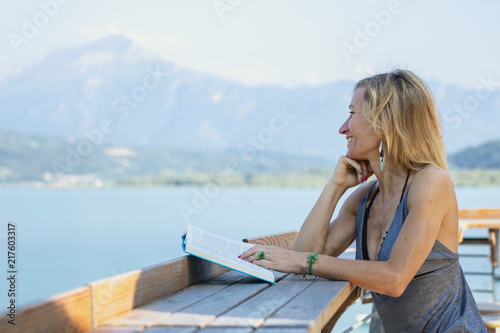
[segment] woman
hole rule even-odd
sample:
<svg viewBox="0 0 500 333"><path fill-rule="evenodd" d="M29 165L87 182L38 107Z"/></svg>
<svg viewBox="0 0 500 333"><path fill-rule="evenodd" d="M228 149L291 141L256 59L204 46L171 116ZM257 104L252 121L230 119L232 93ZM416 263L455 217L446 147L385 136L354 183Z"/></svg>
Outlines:
<svg viewBox="0 0 500 333"><path fill-rule="evenodd" d="M426 84L412 72L403 69L366 78L356 84L347 119L338 131L347 139L347 154L340 158L335 171L300 230L292 252L275 247L256 246L242 254L241 258L278 271L300 274L308 273L328 279L345 280L372 291L374 302L386 332L486 332L475 302L465 279L458 260L458 210L453 181L448 173L439 116L432 94ZM337 204L348 188L361 184L345 201L335 219L329 222ZM356 261L335 258L350 246L356 238ZM377 180L364 183L374 173Z"/></svg>

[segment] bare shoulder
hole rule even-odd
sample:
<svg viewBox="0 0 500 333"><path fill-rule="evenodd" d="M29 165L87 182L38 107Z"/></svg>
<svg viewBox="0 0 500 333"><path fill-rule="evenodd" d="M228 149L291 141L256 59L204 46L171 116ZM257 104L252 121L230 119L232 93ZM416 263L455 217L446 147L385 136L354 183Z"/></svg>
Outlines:
<svg viewBox="0 0 500 333"><path fill-rule="evenodd" d="M436 235L436 239L439 241L454 253L458 252L458 207L453 179L445 170L433 165L429 165L417 172L411 184L407 200L407 208L412 218L408 220L415 221L417 230L427 230L427 235ZM417 232L416 229L412 229L413 234Z"/></svg>
<svg viewBox="0 0 500 333"><path fill-rule="evenodd" d="M450 205L456 202L455 189L454 183L448 172L434 165L428 165L416 173L412 182L408 197L408 209L410 209L412 205L419 204L425 205L426 204L434 204L438 202L442 204L448 204Z"/></svg>

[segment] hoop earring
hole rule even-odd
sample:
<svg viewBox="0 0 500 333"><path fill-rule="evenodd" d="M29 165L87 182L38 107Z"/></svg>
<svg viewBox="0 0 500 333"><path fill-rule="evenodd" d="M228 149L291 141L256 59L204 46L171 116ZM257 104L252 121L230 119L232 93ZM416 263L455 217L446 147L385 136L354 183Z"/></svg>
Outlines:
<svg viewBox="0 0 500 333"><path fill-rule="evenodd" d="M383 171L385 164L385 153L383 149L383 143L381 140L379 147L379 153L380 167L381 171Z"/></svg>

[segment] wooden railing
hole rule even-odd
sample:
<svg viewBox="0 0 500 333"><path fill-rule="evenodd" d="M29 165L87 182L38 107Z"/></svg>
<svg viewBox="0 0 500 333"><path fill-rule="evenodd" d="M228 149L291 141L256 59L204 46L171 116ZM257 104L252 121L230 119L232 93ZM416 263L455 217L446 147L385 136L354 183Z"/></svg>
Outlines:
<svg viewBox="0 0 500 333"><path fill-rule="evenodd" d="M3 318L0 324L0 332L46 333L71 333L82 332L90 328L96 327L105 321L140 306L147 304L198 283L214 277L228 271L227 268L190 256L186 256L140 270L136 270L112 277L93 282L85 286L57 295L37 304L31 305L19 311L16 315L16 326L9 324Z"/></svg>

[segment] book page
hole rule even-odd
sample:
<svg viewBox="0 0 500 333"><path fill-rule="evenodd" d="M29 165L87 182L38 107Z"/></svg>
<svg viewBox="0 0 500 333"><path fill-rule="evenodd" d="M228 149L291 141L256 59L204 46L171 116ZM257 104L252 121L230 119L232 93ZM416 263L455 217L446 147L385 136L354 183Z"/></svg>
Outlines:
<svg viewBox="0 0 500 333"><path fill-rule="evenodd" d="M254 246L254 244L245 243L229 239L203 230L190 225L188 227L186 241L186 248L191 247L233 263L257 271L262 271L269 275L269 271L259 266L238 258L239 255L248 249Z"/></svg>

